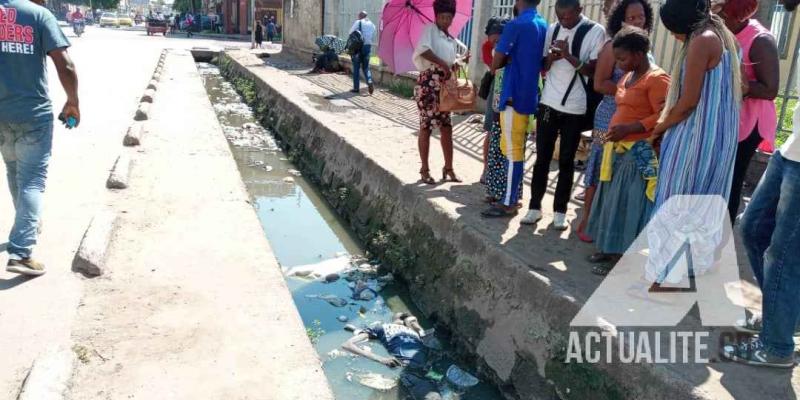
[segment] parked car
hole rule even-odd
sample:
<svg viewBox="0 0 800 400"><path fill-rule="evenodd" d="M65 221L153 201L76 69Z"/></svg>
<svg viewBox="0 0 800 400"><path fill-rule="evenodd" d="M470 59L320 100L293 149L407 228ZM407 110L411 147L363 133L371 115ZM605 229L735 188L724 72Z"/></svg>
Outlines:
<svg viewBox="0 0 800 400"><path fill-rule="evenodd" d="M115 27L119 27L119 21L117 15L114 13L112 13L107 12L102 14L99 23L100 27L105 27L110 26Z"/></svg>
<svg viewBox="0 0 800 400"><path fill-rule="evenodd" d="M120 14L118 17L118 26L123 26L132 27L134 24L133 19L128 15L124 14Z"/></svg>

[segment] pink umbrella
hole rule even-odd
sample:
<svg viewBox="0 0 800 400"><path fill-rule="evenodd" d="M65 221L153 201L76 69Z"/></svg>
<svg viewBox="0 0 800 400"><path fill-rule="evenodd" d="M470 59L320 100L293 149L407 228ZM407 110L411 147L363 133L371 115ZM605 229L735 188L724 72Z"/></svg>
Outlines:
<svg viewBox="0 0 800 400"><path fill-rule="evenodd" d="M425 26L433 22L435 17L433 8L434 0L388 0L383 9L381 21L380 35L378 55L391 71L396 74L416 70L412 59L413 53ZM456 13L449 29L451 36L456 37L471 18L472 8L472 0L456 0Z"/></svg>

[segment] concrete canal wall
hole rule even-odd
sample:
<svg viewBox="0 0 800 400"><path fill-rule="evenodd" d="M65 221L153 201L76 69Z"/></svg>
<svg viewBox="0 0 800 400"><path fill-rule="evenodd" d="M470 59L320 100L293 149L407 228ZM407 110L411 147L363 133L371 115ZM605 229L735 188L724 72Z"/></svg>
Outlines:
<svg viewBox="0 0 800 400"><path fill-rule="evenodd" d="M485 379L492 379L510 399L548 399L556 397L574 399L719 399L713 389L707 390L701 385L709 376L704 367L677 367L637 364L567 364L563 362L570 321L597 283L577 283L542 266L552 259L574 260L574 249L552 238L534 239L520 243L502 240L483 229L479 218L465 214L458 206L458 189L432 189L416 184L418 164L412 128L401 127L382 117L337 101L324 100L325 91L296 75L272 67L247 52L231 51L219 56L222 71L254 107L263 123L274 130L296 165L320 187L328 201L344 217L367 246L407 281L416 304L438 324L437 329L451 333L453 342L466 362L474 363Z"/></svg>

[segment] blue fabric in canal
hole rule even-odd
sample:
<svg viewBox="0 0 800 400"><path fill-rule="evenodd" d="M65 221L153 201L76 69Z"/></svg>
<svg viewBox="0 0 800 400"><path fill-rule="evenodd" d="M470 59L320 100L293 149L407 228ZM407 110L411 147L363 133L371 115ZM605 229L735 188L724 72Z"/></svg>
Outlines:
<svg viewBox="0 0 800 400"><path fill-rule="evenodd" d="M427 350L419 334L412 329L402 325L396 324L383 324L378 326L369 328L365 330L370 336L379 339L389 353L412 369L417 369L421 370L426 367L427 359Z"/></svg>

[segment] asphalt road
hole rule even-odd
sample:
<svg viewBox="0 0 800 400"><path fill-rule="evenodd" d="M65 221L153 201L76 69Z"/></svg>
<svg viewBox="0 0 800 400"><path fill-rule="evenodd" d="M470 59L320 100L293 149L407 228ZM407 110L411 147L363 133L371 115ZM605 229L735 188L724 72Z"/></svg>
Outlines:
<svg viewBox="0 0 800 400"><path fill-rule="evenodd" d="M28 280L0 270L0 371L0 399L16 399L21 384L34 359L43 351L69 342L73 321L80 303L83 284L81 279L70 271L73 255L94 212L108 201L104 182L121 147L121 139L132 120L138 101L150 78L162 49L173 48L249 46L249 43L158 36L148 37L144 31L94 27L90 26L81 38L74 37L71 28L63 27L73 45L69 51L76 65L79 77L82 120L79 129L68 131L58 124L55 129L53 150L44 202L44 229L34 256L47 264L49 273L41 278ZM13 221L13 208L7 189L5 167L0 165L0 249L5 249L6 235ZM60 111L65 99L52 63L49 61L50 90L56 112ZM174 118L193 118L189 113ZM0 261L4 264L7 258L2 254Z"/></svg>

